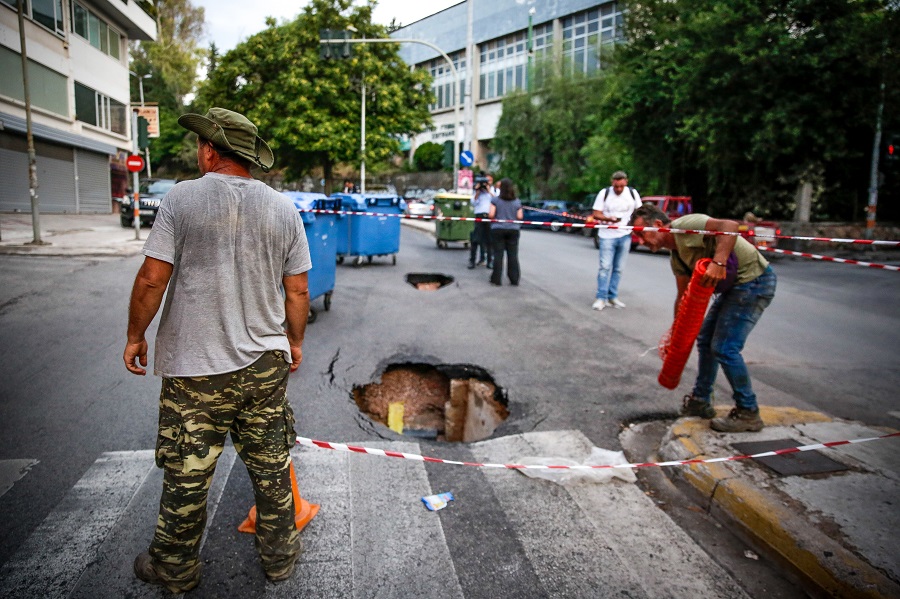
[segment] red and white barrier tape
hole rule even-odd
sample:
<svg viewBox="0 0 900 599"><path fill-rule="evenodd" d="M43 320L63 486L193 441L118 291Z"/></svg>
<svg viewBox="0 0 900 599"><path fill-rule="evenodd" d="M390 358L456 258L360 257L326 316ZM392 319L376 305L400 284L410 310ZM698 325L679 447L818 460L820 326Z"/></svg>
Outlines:
<svg viewBox="0 0 900 599"><path fill-rule="evenodd" d="M440 221L486 222L509 223L542 226L550 226L574 228L593 228L641 232L650 231L686 234L713 235L719 236L724 235L755 237L762 239L791 239L798 240L887 246L888 247L900 247L900 241L884 240L865 240L845 238L830 238L775 235L762 235L756 236L753 231L737 232L682 229L663 227L635 226L625 225L602 224L598 222L587 222L581 223L522 220L511 220L470 217L423 215L410 215L399 213L360 212L314 209L307 209L299 212L345 215L388 217ZM539 209L529 208L533 210L553 214L560 214ZM570 214L565 215L574 218L583 218Z"/></svg>
<svg viewBox="0 0 900 599"><path fill-rule="evenodd" d="M900 436L900 431L881 436L813 444L793 448L789 448L749 455L741 455L715 458L645 463L634 463L610 465L534 465L464 462L420 455L316 440L298 436L295 442L300 445L349 452L435 463L483 468L498 468L516 470L528 469L535 470L586 470L609 469L632 469L650 467L663 467L734 461L774 456L821 449L832 448L843 445L854 444Z"/></svg>
<svg viewBox="0 0 900 599"><path fill-rule="evenodd" d="M832 262L851 264L865 267L895 271L900 271L900 266L888 265L863 261L852 259L845 259L802 252L798 252L766 247L759 247L760 250L782 254Z"/></svg>

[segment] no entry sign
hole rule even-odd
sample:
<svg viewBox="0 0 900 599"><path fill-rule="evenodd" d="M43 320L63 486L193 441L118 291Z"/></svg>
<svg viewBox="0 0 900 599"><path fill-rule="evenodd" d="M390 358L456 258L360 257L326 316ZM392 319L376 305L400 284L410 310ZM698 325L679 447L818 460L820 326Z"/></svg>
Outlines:
<svg viewBox="0 0 900 599"><path fill-rule="evenodd" d="M139 155L131 155L127 158L126 163L127 169L131 172L138 172L144 169L144 159Z"/></svg>

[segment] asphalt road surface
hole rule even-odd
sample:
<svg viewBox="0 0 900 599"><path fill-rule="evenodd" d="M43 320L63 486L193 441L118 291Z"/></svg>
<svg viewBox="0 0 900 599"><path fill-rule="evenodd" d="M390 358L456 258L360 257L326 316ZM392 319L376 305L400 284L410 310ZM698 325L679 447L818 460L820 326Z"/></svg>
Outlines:
<svg viewBox="0 0 900 599"><path fill-rule="evenodd" d="M619 450L619 430L629 421L674 416L694 377L693 358L676 392L658 386L657 341L670 324L675 285L664 255L631 254L619 294L627 309L592 312L598 254L587 237L540 231L522 233L522 285L491 287L486 269L466 270L468 251L436 248L432 236L404 227L397 265L380 258L362 266L340 265L330 311L315 299L318 319L308 327L303 364L288 388L301 436L469 460L506 461L529 455L563 456L594 446ZM614 483L571 490L508 471L491 472L298 448L297 470L304 495L323 509L303 534L307 553L290 585L266 585L249 537L234 531L253 499L242 463L229 453L219 468L211 499L203 584L192 596L476 597L729 596L759 595L761 581L772 581L771 564L755 563L740 572L703 551L631 483ZM159 471L152 467L159 379L129 375L122 364L128 294L141 259L92 260L3 256L0 260L0 403L0 514L0 595L18 597L92 597L157 596L130 576L131 559L150 541L159 491ZM851 266L785 260L774 263L779 282L778 295L749 340L745 353L761 403L811 408L872 425L897 426L899 274ZM377 381L385 368L395 363L470 364L486 369L507 395L511 415L488 442L455 446L400 436L360 414L351 395L354 387ZM438 273L454 277L454 283L437 291L419 291L404 281L408 273ZM419 497L448 490L458 497L445 511L425 512ZM720 380L718 402L729 404L727 384Z"/></svg>

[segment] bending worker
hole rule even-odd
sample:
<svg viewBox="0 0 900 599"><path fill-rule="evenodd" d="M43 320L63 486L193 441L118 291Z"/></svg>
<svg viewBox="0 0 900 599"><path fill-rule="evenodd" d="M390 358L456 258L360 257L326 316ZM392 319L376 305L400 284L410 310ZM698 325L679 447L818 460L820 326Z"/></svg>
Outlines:
<svg viewBox="0 0 900 599"><path fill-rule="evenodd" d="M677 291L675 313L688 286L695 264L702 258L712 259L702 284L717 287L717 295L708 311L697 338L698 374L691 394L684 398L681 415L711 419L711 429L723 432L759 431L765 426L759 414L756 396L752 389L750 375L741 353L748 336L775 296L776 276L768 262L752 244L738 235L705 235L650 231L634 231L641 243L654 251L664 247L671 251L671 268L676 277ZM631 225L737 233L738 222L716 219L703 214L691 214L677 219L671 223L667 215L654 206L644 205L633 213ZM713 388L720 365L732 389L735 406L726 417L718 418L712 404Z"/></svg>

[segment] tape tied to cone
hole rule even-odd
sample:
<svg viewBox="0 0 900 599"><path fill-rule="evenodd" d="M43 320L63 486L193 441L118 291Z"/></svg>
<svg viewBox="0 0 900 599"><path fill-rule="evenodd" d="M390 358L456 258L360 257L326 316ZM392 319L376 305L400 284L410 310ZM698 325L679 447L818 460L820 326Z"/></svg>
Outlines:
<svg viewBox="0 0 900 599"><path fill-rule="evenodd" d="M311 504L301 497L297 483L295 471L292 462L289 466L293 499L295 508L295 524L299 532L317 515L320 506L317 504ZM246 533L256 533L257 509L256 504L250 508L247 518L238 526L238 531Z"/></svg>
<svg viewBox="0 0 900 599"><path fill-rule="evenodd" d="M705 258L697 262L687 289L681 299L677 313L667 339L661 343L660 354L663 358L663 365L658 377L659 384L668 389L675 389L678 385L685 366L703 322L710 299L716 288L709 286L705 286L701 283L711 259Z"/></svg>

